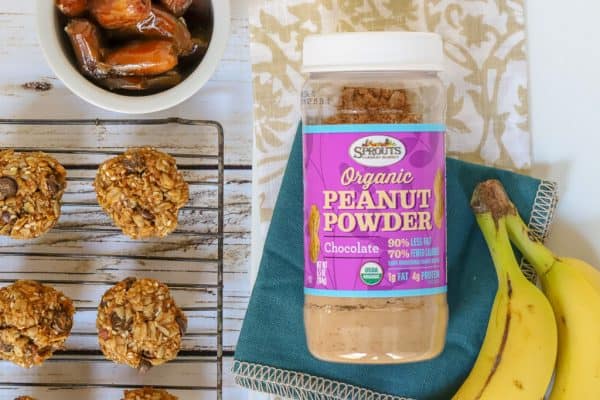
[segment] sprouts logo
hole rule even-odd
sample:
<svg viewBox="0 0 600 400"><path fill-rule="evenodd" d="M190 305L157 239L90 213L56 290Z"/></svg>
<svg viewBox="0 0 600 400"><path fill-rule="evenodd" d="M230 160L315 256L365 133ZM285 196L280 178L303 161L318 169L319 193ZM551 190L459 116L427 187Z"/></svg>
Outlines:
<svg viewBox="0 0 600 400"><path fill-rule="evenodd" d="M387 136L373 135L375 136L364 137L352 143L349 149L349 153L353 160L362 165L372 167L382 167L392 165L402 160L406 155L406 148L402 142L392 137Z"/></svg>

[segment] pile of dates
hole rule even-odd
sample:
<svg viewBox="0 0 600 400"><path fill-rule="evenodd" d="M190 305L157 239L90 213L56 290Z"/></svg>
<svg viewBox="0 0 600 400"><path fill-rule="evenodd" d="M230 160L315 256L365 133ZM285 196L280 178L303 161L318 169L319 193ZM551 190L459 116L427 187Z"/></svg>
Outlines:
<svg viewBox="0 0 600 400"><path fill-rule="evenodd" d="M65 31L72 45L79 67L83 74L104 88L116 91L154 91L167 89L176 85L182 80L182 72L179 66L200 60L204 55L208 46L207 40L193 38L183 17L191 5L193 0L101 0L55 0L56 6L67 18Z"/></svg>

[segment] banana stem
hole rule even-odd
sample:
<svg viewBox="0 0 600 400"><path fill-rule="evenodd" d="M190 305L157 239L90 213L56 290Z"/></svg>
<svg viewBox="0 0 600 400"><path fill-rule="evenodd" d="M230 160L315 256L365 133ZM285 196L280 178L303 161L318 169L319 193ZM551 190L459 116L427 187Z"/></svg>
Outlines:
<svg viewBox="0 0 600 400"><path fill-rule="evenodd" d="M472 208L476 214L487 213L492 215L497 225L503 218L508 231L509 238L523 254L528 261L532 264L538 274L542 276L546 274L556 260L556 256L541 243L532 238L529 229L519 215L517 211L500 182L496 180L489 180L479 184L475 189L471 203Z"/></svg>
<svg viewBox="0 0 600 400"><path fill-rule="evenodd" d="M532 238L529 229L519 215L508 216L506 221L510 238L515 245L524 256L535 269L538 275L542 277L550 270L557 258L553 253L540 242Z"/></svg>
<svg viewBox="0 0 600 400"><path fill-rule="evenodd" d="M502 274L507 273L513 280L517 277L523 277L520 270L518 263L510 243L505 216L496 220L490 212L476 213L476 220L482 232L489 249L497 273L500 286L507 284L508 278Z"/></svg>

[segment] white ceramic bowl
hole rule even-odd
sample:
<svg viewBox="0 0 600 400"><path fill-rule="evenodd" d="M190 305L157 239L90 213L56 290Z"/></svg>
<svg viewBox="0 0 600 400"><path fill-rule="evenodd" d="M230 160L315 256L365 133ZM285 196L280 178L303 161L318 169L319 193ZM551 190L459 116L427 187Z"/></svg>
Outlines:
<svg viewBox="0 0 600 400"><path fill-rule="evenodd" d="M160 111L174 106L184 101L196 93L210 78L214 72L224 52L229 35L230 23L230 11L229 0L211 0L213 12L213 31L208 49L202 61L191 74L175 87L159 93L145 96L130 96L113 93L98 86L86 79L74 65L71 61L70 49L66 48L61 25L54 4L53 0L36 0L37 22L39 41L48 63L56 75L70 90L83 99L99 107L112 111L133 114L139 114Z"/></svg>

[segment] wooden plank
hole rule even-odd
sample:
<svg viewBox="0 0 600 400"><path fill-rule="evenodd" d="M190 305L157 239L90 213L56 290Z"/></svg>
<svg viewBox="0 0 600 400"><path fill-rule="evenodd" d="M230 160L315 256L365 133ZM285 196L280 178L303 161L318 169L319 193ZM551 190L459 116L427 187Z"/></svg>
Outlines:
<svg viewBox="0 0 600 400"><path fill-rule="evenodd" d="M42 367L26 370L4 363L0 367L0 400L11 400L23 394L46 400L63 400L67 398L93 400L103 400L120 399L123 391L115 382L122 382L127 385L141 385L161 387L174 386L213 386L216 379L216 366L207 360L185 358L151 370L143 376L130 368L113 364L96 357L96 361L78 362L63 360L49 361ZM225 400L239 400L245 398L246 391L235 386L230 371L234 361L227 357L224 361L224 385L223 392ZM181 400L216 400L216 392L210 389L200 390L186 390L168 389ZM84 385L90 383L94 385L113 385L118 386L113 388L94 387L90 388L81 388L74 384ZM166 369L171 371L167 380L164 374ZM11 382L20 384L7 384Z"/></svg>
<svg viewBox="0 0 600 400"><path fill-rule="evenodd" d="M6 388L0 388L0 400L13 400L17 397L26 395L35 396L36 399L53 400L77 399L94 400L118 400L123 398L123 389L104 388L84 389L74 388L68 387L64 388L46 387L22 387L10 386ZM217 396L215 391L209 391L205 390L199 391L180 391L173 390L168 391L182 400L216 400ZM235 400L245 399L247 395L245 390L236 388L225 389L224 394L224 399Z"/></svg>
<svg viewBox="0 0 600 400"><path fill-rule="evenodd" d="M199 262L179 261L166 263L159 260L145 260L77 257L62 259L58 262L52 257L32 256L28 257L3 255L0 265L0 278L5 282L17 279L51 280L63 282L72 282L76 283L81 281L113 283L134 275L157 279L168 283L195 282L216 282L216 262ZM244 270L232 265L226 265L224 276L227 291L245 291L247 287L244 275Z"/></svg>
<svg viewBox="0 0 600 400"><path fill-rule="evenodd" d="M169 386L193 386L211 388L215 387L216 375L216 366L213 358L201 359L188 359L184 357L165 365L153 368L146 375L141 375L136 370L124 365L115 364L100 357L78 356L72 357L66 357L58 355L40 367L32 369L23 369L12 364L4 363L0 373L0 382L26 383L38 383L40 375L53 376L52 380L45 383L77 386L86 384L103 385L112 385L117 381L122 386L150 383L162 381L161 375L166 367L174 367L178 368L178 374L170 378Z"/></svg>
<svg viewBox="0 0 600 400"><path fill-rule="evenodd" d="M76 389L68 388L64 389L48 388L33 388L31 389L23 388L10 387L5 389L0 389L0 400L14 400L16 397L26 395L34 395L37 399L52 400L79 399L92 400L115 400L122 399L123 391L119 389ZM212 391L169 391L181 400L216 400L216 394ZM237 387L230 386L223 389L223 400L240 400L248 398L248 392L244 389Z"/></svg>
<svg viewBox="0 0 600 400"><path fill-rule="evenodd" d="M215 127L207 125L193 125L171 124L149 125L144 123L133 125L97 125L91 124L83 125L18 125L6 124L0 125L2 136L1 146L9 148L15 147L41 149L51 149L56 158L64 164L83 164L90 168L111 157L110 152L119 152L126 148L152 146L174 155L178 154L190 154L190 157L178 158L179 161L187 166L200 165L216 165L216 160L205 156L214 157L218 156L218 141ZM68 154L82 150L86 154Z"/></svg>
<svg viewBox="0 0 600 400"><path fill-rule="evenodd" d="M104 232L98 230L85 232L61 231L53 230L38 239L23 241L0 239L0 252L10 254L21 253L29 255L38 255L49 254L61 261L67 257L82 255L90 255L94 258L99 256L116 258L129 257L135 258L144 257L152 257L159 258L165 261L214 261L217 256L216 241L215 237L204 237L196 234L176 233L160 240L153 239L133 241L116 231ZM233 260L240 261L245 255L243 248L249 244L249 238L247 234L226 234L225 239L225 259L228 265Z"/></svg>
<svg viewBox="0 0 600 400"><path fill-rule="evenodd" d="M95 233L57 234L51 232L33 242L14 241L2 239L0 247L3 259L9 254L27 252L28 254L13 262L16 269L11 272L27 273L38 270L42 273L54 273L70 266L77 268L73 272L81 278L99 280L97 278L107 275L120 277L135 271L154 273L172 273L176 271L187 272L215 270L215 250L209 241L214 239L202 239L204 244L194 243L189 252L186 252L188 236L182 235L183 241L172 238L168 241L149 241L131 242L120 235ZM227 234L225 240L224 268L226 273L247 272L249 235L243 234ZM104 257L86 256L87 252L100 245L104 246L98 254ZM138 250L143 252L142 256L150 255L163 257L163 259L155 260L140 258L140 254L135 254ZM58 240L68 245L61 247L55 246ZM102 240L103 236L116 238L111 241ZM206 259L191 260L192 256ZM135 257L128 260L127 256ZM40 268L40 263L46 267Z"/></svg>

